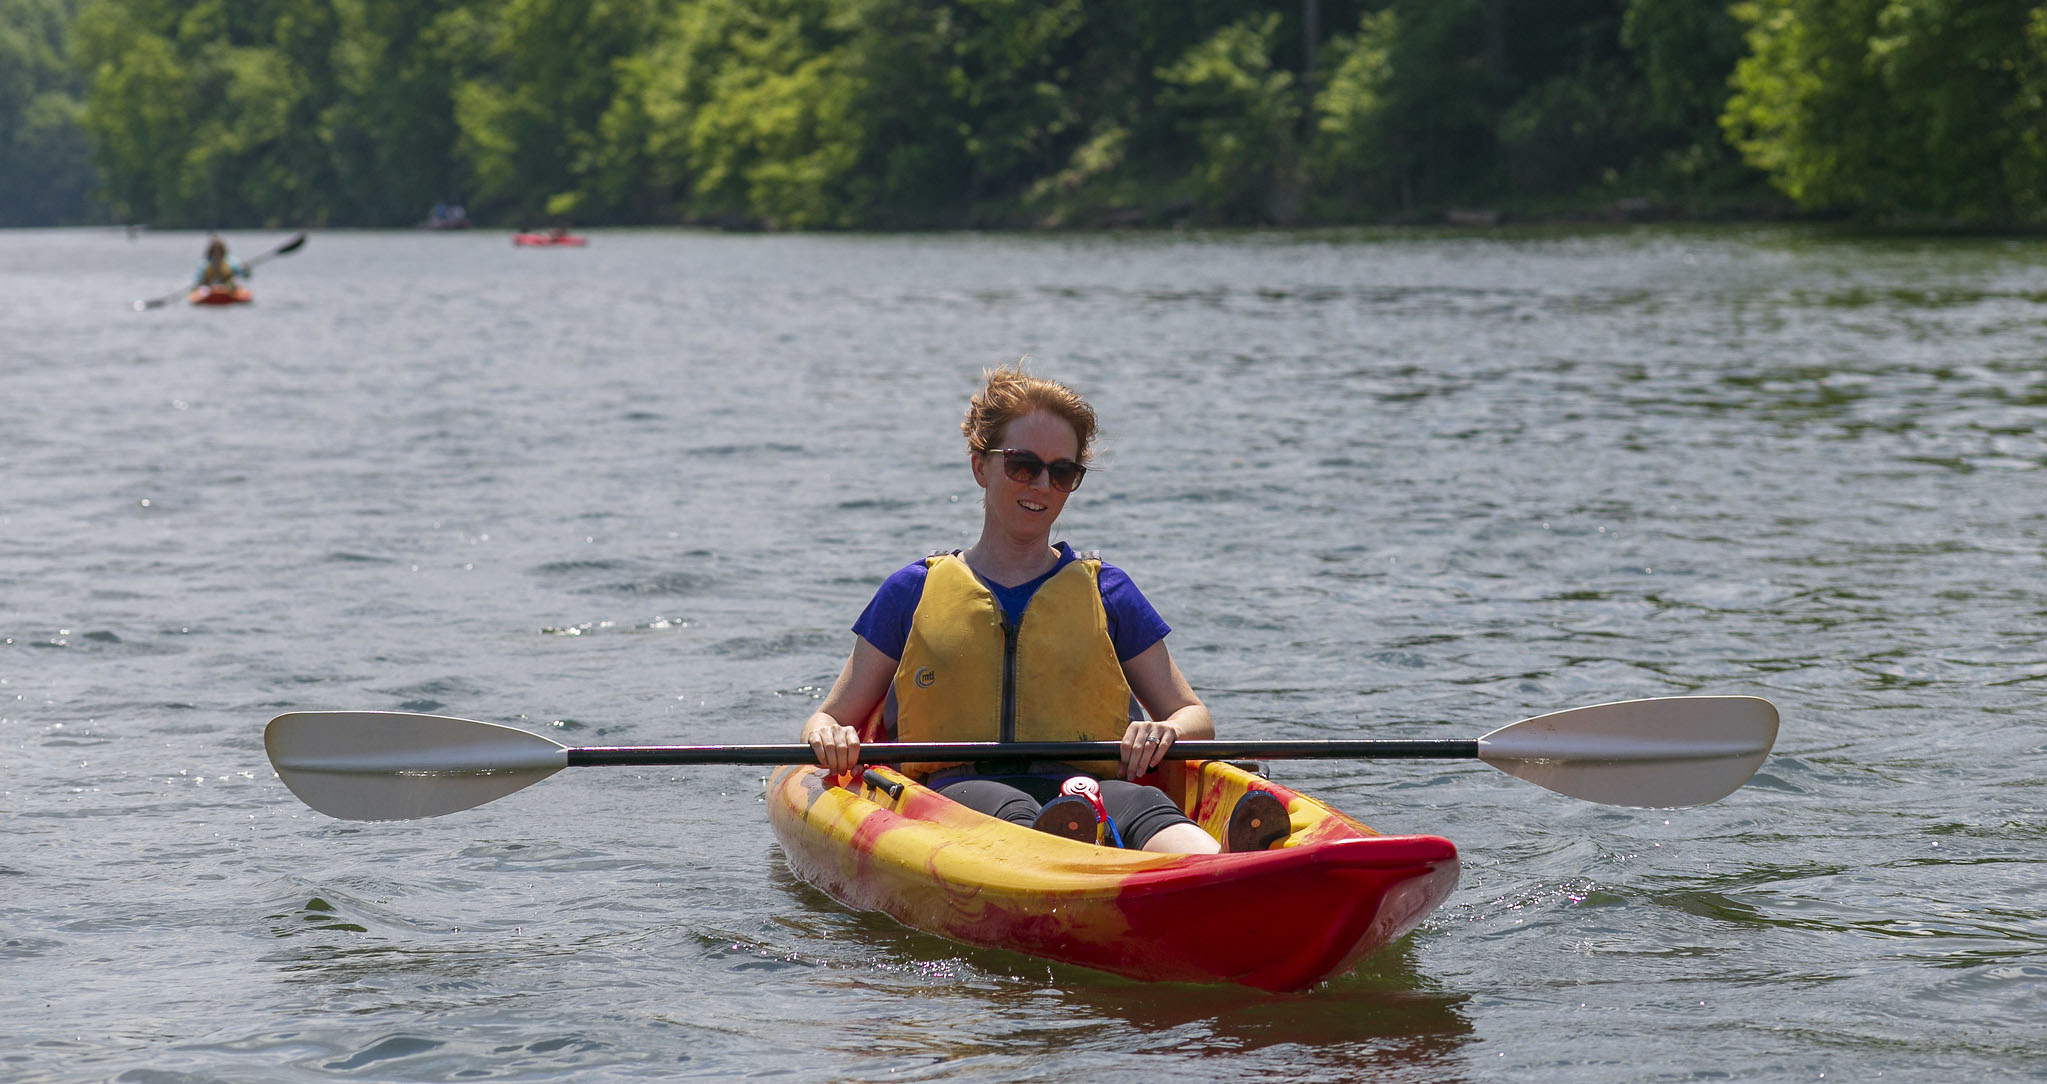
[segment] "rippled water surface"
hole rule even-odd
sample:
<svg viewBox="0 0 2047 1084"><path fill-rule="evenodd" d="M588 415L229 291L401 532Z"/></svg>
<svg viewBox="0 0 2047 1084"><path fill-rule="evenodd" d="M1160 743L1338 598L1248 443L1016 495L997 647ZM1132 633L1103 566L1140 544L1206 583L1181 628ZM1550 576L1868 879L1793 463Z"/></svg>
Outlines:
<svg viewBox="0 0 2047 1084"><path fill-rule="evenodd" d="M129 311L191 273L199 234L0 232L0 813L0 1080L222 1082L602 1079L1515 1081L2040 1079L2047 1040L2047 752L2047 243L1854 239L1799 231L1592 233L857 237L599 232L586 250L514 250L501 235L325 234L258 270L252 307ZM264 760L262 725L286 709L393 708L511 722L582 745L787 741L844 659L852 618L886 572L979 526L956 422L982 367L1024 356L1094 399L1107 443L1059 534L1126 567L1175 627L1171 648L1230 736L1466 737L1555 708L1656 694L1765 695L1785 719L1777 751L1750 787L1704 809L1636 811L1575 802L1474 764L1276 762L1273 775L1385 830L1448 835L1466 863L1458 891L1418 932L1350 975L1299 997L1134 983L935 939L841 907L790 877L763 819L759 768L578 769L479 809L417 823L339 823L300 806ZM284 236L230 236L244 258Z"/></svg>

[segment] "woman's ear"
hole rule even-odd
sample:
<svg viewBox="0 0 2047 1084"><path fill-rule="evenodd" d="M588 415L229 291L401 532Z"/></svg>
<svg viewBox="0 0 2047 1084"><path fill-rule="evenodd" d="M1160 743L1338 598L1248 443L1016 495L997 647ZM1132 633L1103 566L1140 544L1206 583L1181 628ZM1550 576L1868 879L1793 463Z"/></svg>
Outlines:
<svg viewBox="0 0 2047 1084"><path fill-rule="evenodd" d="M970 452L969 457L971 469L978 486L984 489L988 487L988 480L985 472L987 467L987 456L978 452Z"/></svg>

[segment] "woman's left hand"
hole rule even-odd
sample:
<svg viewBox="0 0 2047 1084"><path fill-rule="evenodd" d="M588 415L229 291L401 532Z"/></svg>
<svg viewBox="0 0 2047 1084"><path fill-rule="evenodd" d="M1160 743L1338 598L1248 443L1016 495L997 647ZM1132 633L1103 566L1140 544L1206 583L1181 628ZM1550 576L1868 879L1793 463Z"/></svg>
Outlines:
<svg viewBox="0 0 2047 1084"><path fill-rule="evenodd" d="M1166 753L1178 736L1177 730L1168 723L1155 721L1132 721L1121 739L1119 754L1119 777L1126 779L1134 779L1153 770L1163 762Z"/></svg>

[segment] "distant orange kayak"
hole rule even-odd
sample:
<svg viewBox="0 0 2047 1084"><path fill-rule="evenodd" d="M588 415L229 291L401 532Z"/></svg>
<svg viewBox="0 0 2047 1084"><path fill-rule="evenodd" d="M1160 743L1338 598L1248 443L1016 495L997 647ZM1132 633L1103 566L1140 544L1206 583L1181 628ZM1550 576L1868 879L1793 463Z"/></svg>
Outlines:
<svg viewBox="0 0 2047 1084"><path fill-rule="evenodd" d="M572 247L585 246L588 238L582 236L524 233L517 233L512 236L514 246L551 247L559 246Z"/></svg>
<svg viewBox="0 0 2047 1084"><path fill-rule="evenodd" d="M226 288L213 286L202 286L194 289L187 295L189 303L195 305L225 305L250 302L254 299L251 291L245 287Z"/></svg>
<svg viewBox="0 0 2047 1084"><path fill-rule="evenodd" d="M1276 991L1300 990L1342 973L1369 954L1411 930L1454 889L1460 867L1454 845L1436 836L1385 836L1311 798L1222 761L1168 761L1142 781L1157 784L1206 830L1217 835L1246 788L1265 789L1286 804L1293 825L1290 837L1266 852L1210 855L1160 854L1076 842L978 814L890 769L876 767L842 781L815 767L784 767L767 784L768 818L794 873L851 907L886 913L908 926L960 941L1077 964L1145 981L1227 982Z"/></svg>

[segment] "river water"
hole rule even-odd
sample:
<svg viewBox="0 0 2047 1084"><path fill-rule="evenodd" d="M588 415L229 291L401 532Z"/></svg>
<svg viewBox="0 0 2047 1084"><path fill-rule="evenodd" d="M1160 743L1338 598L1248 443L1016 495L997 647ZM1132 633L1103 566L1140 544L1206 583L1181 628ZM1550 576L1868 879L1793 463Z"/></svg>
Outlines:
<svg viewBox="0 0 2047 1084"><path fill-rule="evenodd" d="M192 273L202 235L78 231L0 232L0 908L0 1080L156 1083L581 1079L1507 1081L2047 1079L2047 727L2047 241L1858 238L1797 228L1565 232L867 237L600 231L585 250L514 250L502 234L325 233L257 270L251 307L130 311ZM1021 357L1092 398L1106 425L1101 466L1067 507L1059 535L1126 568L1176 629L1167 643L1230 737L1464 737L1559 708L1658 694L1759 694L1782 711L1779 747L1749 787L1702 809L1634 811L1570 800L1475 764L1275 762L1273 775L1388 832L1448 835L1465 860L1459 889L1417 932L1349 975L1300 996L1136 983L928 937L841 907L790 876L763 819L760 768L580 768L484 807L424 822L340 823L302 807L265 762L262 726L289 709L402 709L513 723L577 745L786 742L840 666L856 612L886 573L979 527L957 421L982 369ZM244 259L286 237L231 234Z"/></svg>

